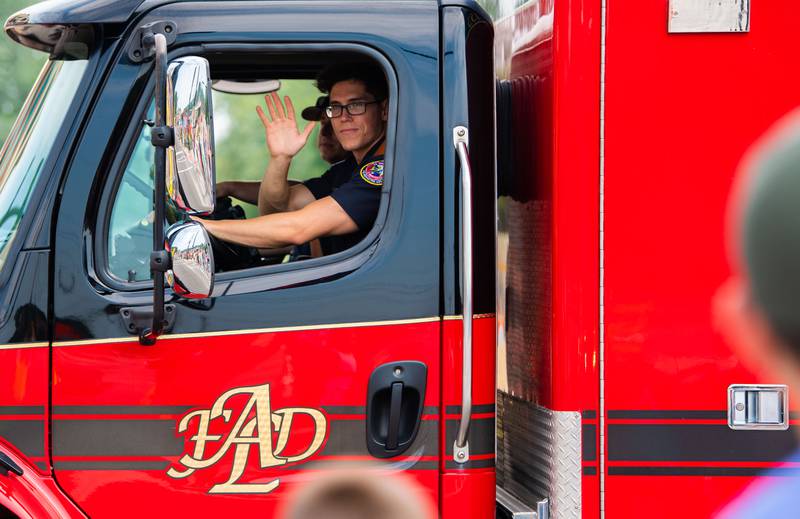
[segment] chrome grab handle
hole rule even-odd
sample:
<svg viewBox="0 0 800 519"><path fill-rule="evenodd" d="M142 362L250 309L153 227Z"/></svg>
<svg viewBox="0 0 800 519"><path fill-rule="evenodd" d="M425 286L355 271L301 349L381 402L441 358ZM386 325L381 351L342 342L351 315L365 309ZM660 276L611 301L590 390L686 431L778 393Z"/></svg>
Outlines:
<svg viewBox="0 0 800 519"><path fill-rule="evenodd" d="M462 402L461 417L454 447L454 460L458 463L466 463L469 459L469 448L467 438L470 426L472 407L472 322L473 308L472 285L473 274L472 259L472 209L471 205L472 195L471 179L472 175L468 149L469 139L468 129L462 126L458 126L453 129L453 141L460 162L461 194L461 260L462 266L461 273L462 277L461 290L463 314L462 324L463 328L462 339L463 349L462 372Z"/></svg>

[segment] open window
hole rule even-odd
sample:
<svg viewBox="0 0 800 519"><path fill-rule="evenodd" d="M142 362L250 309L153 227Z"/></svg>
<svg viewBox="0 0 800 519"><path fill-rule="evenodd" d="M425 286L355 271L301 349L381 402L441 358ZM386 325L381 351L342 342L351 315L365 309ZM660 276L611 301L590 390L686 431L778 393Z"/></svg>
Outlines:
<svg viewBox="0 0 800 519"><path fill-rule="evenodd" d="M326 94L317 89L316 80L321 71L332 63L358 63L379 67L390 81L387 67L362 53L351 51L278 51L230 48L220 51L201 53L209 61L214 89L212 97L217 185L229 181L259 183L263 177L270 159L263 125L256 111L257 105L267 112L264 95L278 86L277 95L291 97L299 129L313 123L303 119L324 110L329 103L320 99ZM103 199L112 201L100 210L98 236L104 237L97 258L107 282L121 289L141 288L150 280L149 255L152 246L153 218L153 152L147 120L152 120L152 103L143 102L116 163L115 174L109 175ZM389 177L388 168L376 172L374 164L365 174L376 190L374 222L366 230L360 226L357 238L333 248L322 239L271 249L248 247L213 237L216 273L235 278L322 265L350 257L376 241L386 209ZM346 149L337 154L317 146L337 140L335 131L322 130L324 123L316 122L316 126L302 150L293 158L289 172L290 184L310 182L308 187L318 196L313 179L323 176L333 163L349 159ZM212 219L244 219L259 217L259 209L251 197L220 197ZM167 226L187 217L170 206L167 210ZM393 123L393 115L389 112L384 137ZM365 164L358 163L352 173L358 175ZM390 165L391 157L385 156L385 164ZM369 157L379 155L376 147Z"/></svg>

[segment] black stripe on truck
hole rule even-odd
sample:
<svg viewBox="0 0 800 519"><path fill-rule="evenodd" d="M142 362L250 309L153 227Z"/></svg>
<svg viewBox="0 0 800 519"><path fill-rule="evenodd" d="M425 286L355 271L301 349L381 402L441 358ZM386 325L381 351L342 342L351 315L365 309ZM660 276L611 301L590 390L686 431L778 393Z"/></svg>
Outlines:
<svg viewBox="0 0 800 519"><path fill-rule="evenodd" d="M597 443L596 426L591 424L584 424L582 427L582 457L583 461L595 461L597 458Z"/></svg>
<svg viewBox="0 0 800 519"><path fill-rule="evenodd" d="M677 461L738 462L763 462L778 461L786 457L797 449L798 442L791 428L785 431L739 431L730 429L727 425L689 424L608 424L608 461Z"/></svg>
<svg viewBox="0 0 800 519"><path fill-rule="evenodd" d="M469 446L470 455L494 454L495 450L495 422L494 418L477 419L473 418L470 423L467 439ZM446 425L446 453L448 457L452 458L454 445L460 421L459 419L448 419Z"/></svg>
<svg viewBox="0 0 800 519"><path fill-rule="evenodd" d="M121 419L117 420L82 419L58 419L53 421L53 451L55 467L62 470L156 470L162 465L167 466L168 462L143 461L128 462L80 460L58 461L63 457L115 457L119 456L146 457L179 457L184 451L184 437L177 434L177 421L172 419L154 420ZM325 448L318 454L324 456L369 456L366 444L366 420L329 420ZM8 422L6 438L30 456L43 456L43 422L20 422ZM439 456L439 420L423 420L414 443L405 454L415 456ZM31 425L39 423L38 436ZM0 422L0 436L3 436L3 422Z"/></svg>
<svg viewBox="0 0 800 519"><path fill-rule="evenodd" d="M776 468L754 467L718 467L696 466L689 467L673 466L640 466L630 467L612 466L607 468L609 476L718 476L750 477L764 475L765 471L769 471L769 476L787 477L800 477L800 468L788 468L782 467Z"/></svg>
<svg viewBox="0 0 800 519"><path fill-rule="evenodd" d="M7 421L0 421L0 436L17 449L23 453L27 457L44 457L44 420L9 420Z"/></svg>

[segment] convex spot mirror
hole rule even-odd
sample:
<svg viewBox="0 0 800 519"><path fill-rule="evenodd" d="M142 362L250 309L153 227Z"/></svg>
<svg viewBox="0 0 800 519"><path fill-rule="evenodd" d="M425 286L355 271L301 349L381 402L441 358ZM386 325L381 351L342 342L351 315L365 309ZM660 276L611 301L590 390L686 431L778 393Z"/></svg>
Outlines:
<svg viewBox="0 0 800 519"><path fill-rule="evenodd" d="M205 228L198 222L191 221L172 225L166 233L166 240L167 250L171 258L171 269L166 272L166 280L177 296L193 299L200 299L209 297L213 289L214 279L214 263L211 243Z"/></svg>
<svg viewBox="0 0 800 519"><path fill-rule="evenodd" d="M207 215L213 212L215 201L215 177L214 144L210 69L208 61L203 57L187 56L170 61L167 69L166 94L166 125L173 128L174 144L167 151L166 186L168 195L177 207L191 215Z"/></svg>

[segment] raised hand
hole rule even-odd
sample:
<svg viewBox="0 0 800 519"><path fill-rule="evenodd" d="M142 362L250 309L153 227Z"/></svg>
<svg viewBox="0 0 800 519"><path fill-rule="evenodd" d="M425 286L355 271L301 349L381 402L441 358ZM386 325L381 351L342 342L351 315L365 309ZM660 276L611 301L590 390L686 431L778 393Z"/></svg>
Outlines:
<svg viewBox="0 0 800 519"><path fill-rule="evenodd" d="M307 141L314 127L315 122L309 122L301 132L298 128L293 105L289 96L283 97L286 105L285 110L278 95L274 92L265 95L265 102L270 116L268 117L259 105L256 110L264 126L268 150L272 158L285 158L290 159L300 151Z"/></svg>

